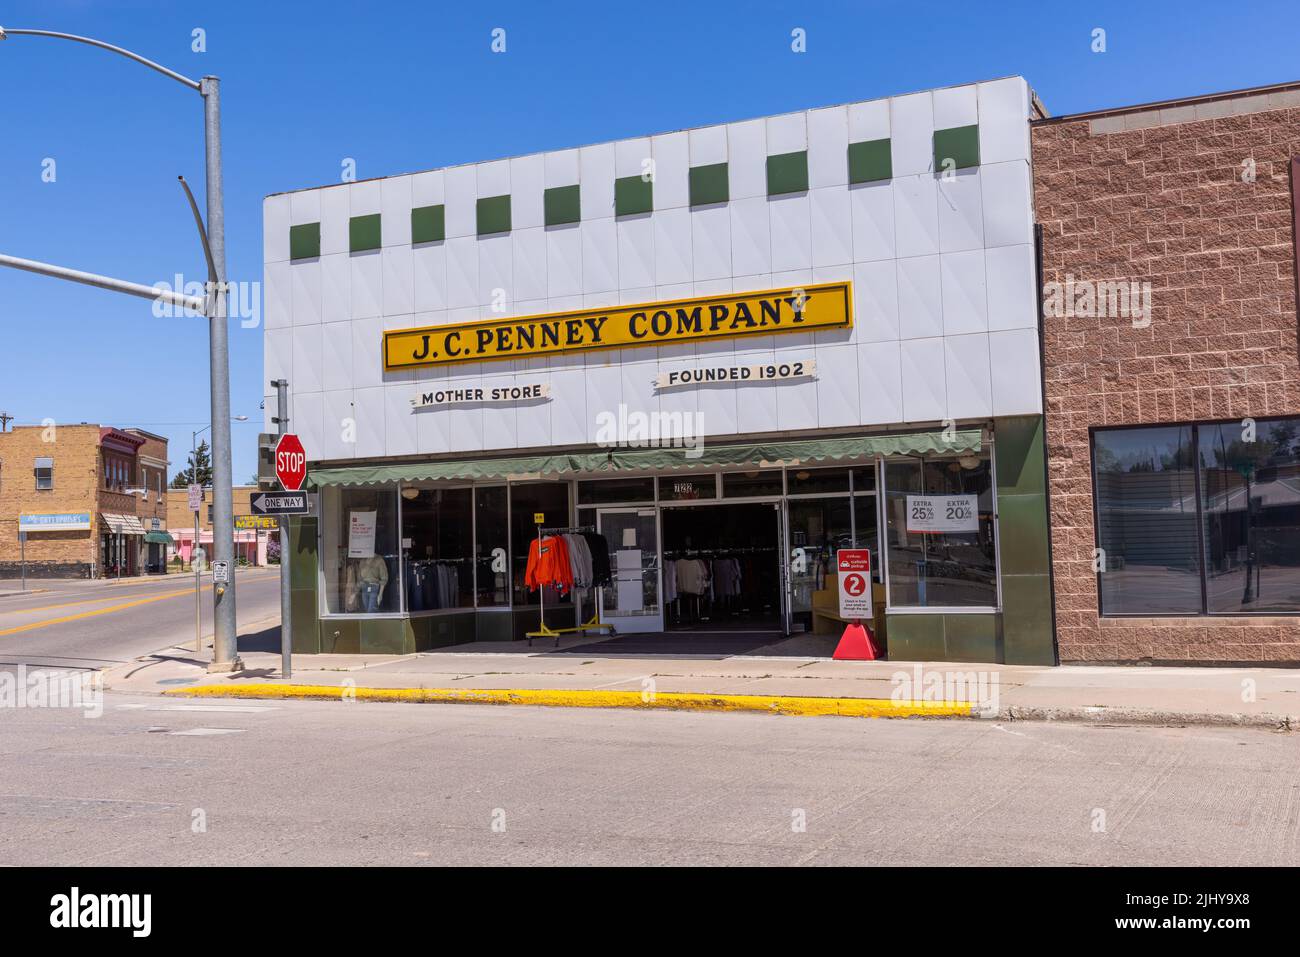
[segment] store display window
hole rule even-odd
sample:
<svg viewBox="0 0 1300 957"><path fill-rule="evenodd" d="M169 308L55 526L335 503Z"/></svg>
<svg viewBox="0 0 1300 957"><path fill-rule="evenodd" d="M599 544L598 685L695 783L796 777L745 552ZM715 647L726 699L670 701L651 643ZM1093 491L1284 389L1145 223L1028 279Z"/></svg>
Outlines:
<svg viewBox="0 0 1300 957"><path fill-rule="evenodd" d="M996 534L993 476L989 453L889 460L884 465L885 484L886 556L890 609L995 609L998 604Z"/></svg>
<svg viewBox="0 0 1300 957"><path fill-rule="evenodd" d="M387 614L401 612L400 562L397 491L391 488L347 488L327 487L321 491L322 523L322 548L320 558L325 586L326 611L335 614Z"/></svg>
<svg viewBox="0 0 1300 957"><path fill-rule="evenodd" d="M468 488L425 489L406 487L401 490L401 544L404 561L404 587L407 611L411 613L457 608L472 608L474 603L473 526L473 490Z"/></svg>

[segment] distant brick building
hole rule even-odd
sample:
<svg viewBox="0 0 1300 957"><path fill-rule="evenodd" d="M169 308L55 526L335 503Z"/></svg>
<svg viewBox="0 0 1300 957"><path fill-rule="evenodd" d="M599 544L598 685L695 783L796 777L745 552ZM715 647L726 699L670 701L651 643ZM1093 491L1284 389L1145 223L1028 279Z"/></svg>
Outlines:
<svg viewBox="0 0 1300 957"><path fill-rule="evenodd" d="M1042 232L1045 386L1056 621L1061 661L1300 662L1300 458L1300 375L1297 368L1296 165L1300 150L1300 84L1037 120L1032 125L1035 209Z"/></svg>
<svg viewBox="0 0 1300 957"><path fill-rule="evenodd" d="M167 439L142 430L123 430L84 423L79 425L21 426L0 434L0 578L18 577L25 561L28 576L83 577L164 573L167 543L166 512Z"/></svg>

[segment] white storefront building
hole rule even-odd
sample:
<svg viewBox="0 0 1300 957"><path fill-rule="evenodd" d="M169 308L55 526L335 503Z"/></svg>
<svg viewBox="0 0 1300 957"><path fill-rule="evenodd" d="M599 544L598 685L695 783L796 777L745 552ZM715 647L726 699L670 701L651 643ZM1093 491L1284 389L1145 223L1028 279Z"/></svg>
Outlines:
<svg viewBox="0 0 1300 957"><path fill-rule="evenodd" d="M1042 385L1029 131L1033 94L1017 77L907 95L270 196L265 200L265 380L288 379L293 429L307 447L317 510L294 528L295 645L305 650L404 650L519 636L537 625L544 595L549 626L571 626L599 611L621 633L733 634L760 644L803 632L839 634L831 608L836 548L870 547L879 587L877 625L891 658L1054 661L1042 454ZM526 563L540 513L546 528L591 527L609 543L612 584L562 596L528 588ZM975 514L930 527L910 514L923 498ZM686 560L709 580L702 586L675 566Z"/></svg>

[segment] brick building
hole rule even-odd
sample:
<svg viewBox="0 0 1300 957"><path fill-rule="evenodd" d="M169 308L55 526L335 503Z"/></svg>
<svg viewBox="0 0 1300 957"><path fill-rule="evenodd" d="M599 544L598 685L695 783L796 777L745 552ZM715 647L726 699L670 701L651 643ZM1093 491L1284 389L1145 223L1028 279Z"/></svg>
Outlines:
<svg viewBox="0 0 1300 957"><path fill-rule="evenodd" d="M1297 372L1296 167L1300 149L1299 83L1034 121L1032 127L1035 210L1041 228L1046 409L1056 622L1061 661L1300 662L1300 376Z"/></svg>
<svg viewBox="0 0 1300 957"><path fill-rule="evenodd" d="M0 434L0 578L20 576L24 560L28 575L35 577L87 577L165 572L167 439L139 429L124 430L85 423L77 425L19 426ZM25 532L26 543L20 543L19 530Z"/></svg>

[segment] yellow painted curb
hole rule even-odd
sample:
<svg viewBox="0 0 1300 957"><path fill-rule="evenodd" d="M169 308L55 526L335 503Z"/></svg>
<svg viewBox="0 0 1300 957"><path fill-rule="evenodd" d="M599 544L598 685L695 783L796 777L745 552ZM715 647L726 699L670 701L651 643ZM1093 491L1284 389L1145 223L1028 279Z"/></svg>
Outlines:
<svg viewBox="0 0 1300 957"><path fill-rule="evenodd" d="M271 699L348 699L385 702L487 704L562 707L657 709L723 712L756 712L787 715L892 718L917 717L972 717L972 704L919 701L894 701L890 699L713 694L594 690L371 688L260 683L239 685L206 685L165 690L166 695L197 697L225 697Z"/></svg>

